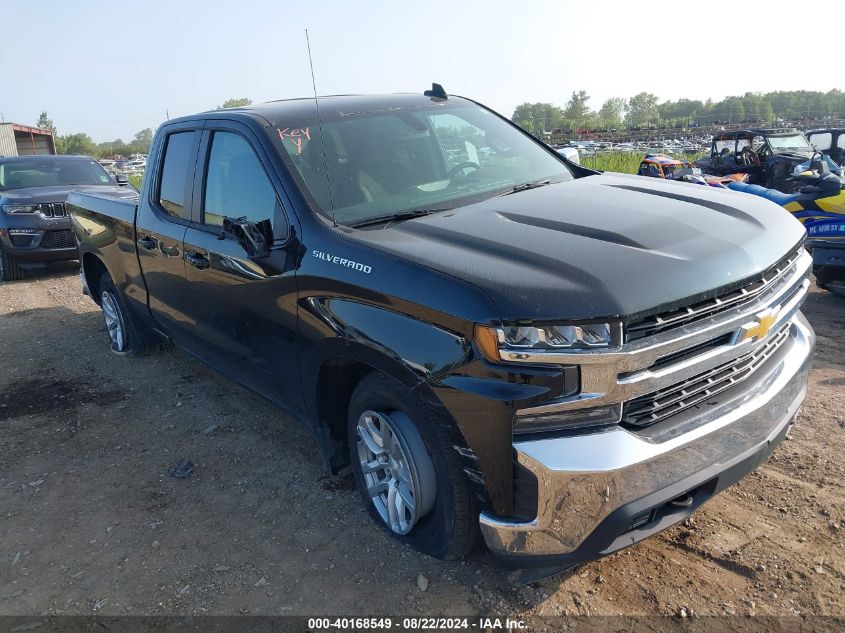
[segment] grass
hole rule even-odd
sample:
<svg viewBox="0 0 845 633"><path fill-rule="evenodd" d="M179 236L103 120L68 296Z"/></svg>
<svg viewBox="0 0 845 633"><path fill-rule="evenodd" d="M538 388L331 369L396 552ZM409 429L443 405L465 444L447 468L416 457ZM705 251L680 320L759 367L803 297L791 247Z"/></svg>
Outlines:
<svg viewBox="0 0 845 633"><path fill-rule="evenodd" d="M586 155L581 157L581 164L586 167L604 171L609 171L635 174L645 154L641 152L614 152L601 152L592 156ZM693 162L704 154L696 154L694 155L681 155L677 156L679 159Z"/></svg>
<svg viewBox="0 0 845 633"><path fill-rule="evenodd" d="M143 179L143 174L129 174L128 177L129 182L137 189L140 191Z"/></svg>

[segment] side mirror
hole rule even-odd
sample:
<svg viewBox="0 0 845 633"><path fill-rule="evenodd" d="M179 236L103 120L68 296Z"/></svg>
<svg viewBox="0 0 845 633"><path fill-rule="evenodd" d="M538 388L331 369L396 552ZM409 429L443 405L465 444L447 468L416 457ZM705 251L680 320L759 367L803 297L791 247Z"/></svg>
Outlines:
<svg viewBox="0 0 845 633"><path fill-rule="evenodd" d="M580 156L577 149L570 147L559 149L559 153L570 162L580 165Z"/></svg>
<svg viewBox="0 0 845 633"><path fill-rule="evenodd" d="M115 174L114 179L118 186L124 186L129 185L129 180L127 174Z"/></svg>
<svg viewBox="0 0 845 633"><path fill-rule="evenodd" d="M251 258L257 259L269 256L274 239L271 223L269 219L258 222L253 222L244 217L232 219L227 217L223 221L223 225L220 239L224 239L227 234L233 236L240 244Z"/></svg>

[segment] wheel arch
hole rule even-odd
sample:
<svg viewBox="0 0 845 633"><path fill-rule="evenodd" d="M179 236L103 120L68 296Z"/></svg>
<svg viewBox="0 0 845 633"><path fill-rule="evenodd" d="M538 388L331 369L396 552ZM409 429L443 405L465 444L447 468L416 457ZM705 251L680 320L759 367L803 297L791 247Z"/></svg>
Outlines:
<svg viewBox="0 0 845 633"><path fill-rule="evenodd" d="M103 273L109 273L103 261L97 256L90 252L83 253L81 264L85 278L85 282L92 300L98 305L100 305L100 280Z"/></svg>

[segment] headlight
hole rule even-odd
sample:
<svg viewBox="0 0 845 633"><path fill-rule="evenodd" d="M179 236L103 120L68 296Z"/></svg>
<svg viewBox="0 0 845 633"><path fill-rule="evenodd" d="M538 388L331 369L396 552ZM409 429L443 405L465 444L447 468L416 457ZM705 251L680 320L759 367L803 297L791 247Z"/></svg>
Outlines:
<svg viewBox="0 0 845 633"><path fill-rule="evenodd" d="M2 207L3 211L8 214L31 214L39 212L39 205L23 205L7 204Z"/></svg>
<svg viewBox="0 0 845 633"><path fill-rule="evenodd" d="M614 329L611 323L593 323L578 325L512 326L496 327L476 326L475 332L476 341L485 358L494 361L502 361L501 352L507 350L520 352L528 350L542 352L571 351L575 352L614 345Z"/></svg>

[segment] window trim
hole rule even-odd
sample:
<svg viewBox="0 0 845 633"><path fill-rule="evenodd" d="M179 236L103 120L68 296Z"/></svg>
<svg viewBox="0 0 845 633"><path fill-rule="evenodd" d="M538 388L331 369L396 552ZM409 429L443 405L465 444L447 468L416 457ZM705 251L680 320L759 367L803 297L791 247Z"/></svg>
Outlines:
<svg viewBox="0 0 845 633"><path fill-rule="evenodd" d="M264 172L268 182L275 193L276 204L274 210L273 249L285 246L290 239L292 231L292 225L282 197L268 167L268 161L263 151L235 121L208 120L204 126L193 184L193 189L199 193L193 197L192 221L190 226L202 231L217 235L221 232L219 227L204 223L206 185L214 135L217 131L239 135L251 148ZM279 233L284 228L283 235Z"/></svg>
<svg viewBox="0 0 845 633"><path fill-rule="evenodd" d="M193 121L184 125L176 125L162 131L162 137L158 144L155 160L154 180L149 190L148 201L152 210L159 219L172 223L186 226L190 225L193 214L193 185L199 148L202 137L203 122ZM189 154L193 154L193 161L189 161L185 183L186 199L183 207L187 212L187 218L174 216L160 205L160 190L168 143L171 135L189 133L195 135Z"/></svg>

